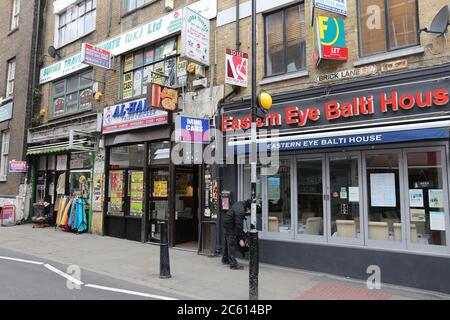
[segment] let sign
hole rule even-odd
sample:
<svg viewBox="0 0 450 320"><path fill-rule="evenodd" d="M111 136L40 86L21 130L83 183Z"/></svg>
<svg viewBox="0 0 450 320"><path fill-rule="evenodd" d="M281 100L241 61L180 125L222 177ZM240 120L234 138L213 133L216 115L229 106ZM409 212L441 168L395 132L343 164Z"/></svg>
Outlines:
<svg viewBox="0 0 450 320"><path fill-rule="evenodd" d="M226 49L226 68L225 73L226 77L225 81L227 84L239 86L244 87L248 87L248 54L246 53L230 49Z"/></svg>
<svg viewBox="0 0 450 320"><path fill-rule="evenodd" d="M94 45L84 43L82 46L82 63L107 69L111 69L111 60L112 56L110 51L105 50L98 47L92 46Z"/></svg>

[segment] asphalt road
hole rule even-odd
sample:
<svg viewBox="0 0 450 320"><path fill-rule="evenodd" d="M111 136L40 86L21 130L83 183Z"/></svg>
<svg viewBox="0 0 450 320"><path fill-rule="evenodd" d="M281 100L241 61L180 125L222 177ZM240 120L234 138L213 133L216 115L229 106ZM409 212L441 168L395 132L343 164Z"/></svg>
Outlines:
<svg viewBox="0 0 450 320"><path fill-rule="evenodd" d="M183 297L171 295L151 288L91 272L81 269L78 277L76 268L68 269L69 266L48 261L35 257L0 248L0 300L160 300L183 299Z"/></svg>

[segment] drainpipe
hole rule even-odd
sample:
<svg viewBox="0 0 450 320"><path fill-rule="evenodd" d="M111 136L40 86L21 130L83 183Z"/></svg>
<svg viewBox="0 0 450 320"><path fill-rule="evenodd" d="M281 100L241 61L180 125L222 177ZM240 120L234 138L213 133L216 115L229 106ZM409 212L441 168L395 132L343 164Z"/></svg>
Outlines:
<svg viewBox="0 0 450 320"><path fill-rule="evenodd" d="M236 0L236 50L239 51L240 51L241 42L240 41L240 0Z"/></svg>

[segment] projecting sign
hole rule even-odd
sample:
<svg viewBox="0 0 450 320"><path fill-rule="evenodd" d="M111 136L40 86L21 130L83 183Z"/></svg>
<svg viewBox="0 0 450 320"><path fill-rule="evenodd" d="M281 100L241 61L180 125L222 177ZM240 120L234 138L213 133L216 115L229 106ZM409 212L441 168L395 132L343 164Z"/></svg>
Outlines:
<svg viewBox="0 0 450 320"><path fill-rule="evenodd" d="M103 114L103 127L102 131L104 134L122 131L127 131L131 129L135 129L159 125L168 124L168 113L165 111L153 108L148 105L146 98L141 99L128 102L105 108Z"/></svg>
<svg viewBox="0 0 450 320"><path fill-rule="evenodd" d="M210 133L209 120L207 119L197 118L185 116L180 116L178 129L179 130L178 141L181 142L203 143L210 144Z"/></svg>
<svg viewBox="0 0 450 320"><path fill-rule="evenodd" d="M27 162L25 161L14 161L14 160L9 162L9 172L12 173L26 173L27 171Z"/></svg>
<svg viewBox="0 0 450 320"><path fill-rule="evenodd" d="M96 66L107 69L111 69L111 60L112 56L110 52L108 51L92 45L91 44L83 43L82 46L82 53L81 51L82 57L81 62L90 65Z"/></svg>
<svg viewBox="0 0 450 320"><path fill-rule="evenodd" d="M192 10L188 8L184 8L182 30L182 49L181 56L186 59L202 65L209 66L210 64L210 21Z"/></svg>
<svg viewBox="0 0 450 320"><path fill-rule="evenodd" d="M347 0L313 0L314 7L324 10L343 15L347 16Z"/></svg>
<svg viewBox="0 0 450 320"><path fill-rule="evenodd" d="M318 65L322 59L341 60L347 61L348 57L348 49L346 46L344 22L342 19L332 18L323 16L319 16L315 18L314 35L315 41L315 45L313 58L316 65Z"/></svg>
<svg viewBox="0 0 450 320"><path fill-rule="evenodd" d="M227 84L239 86L244 87L248 87L248 54L246 53L230 49L226 49L226 60L225 81Z"/></svg>

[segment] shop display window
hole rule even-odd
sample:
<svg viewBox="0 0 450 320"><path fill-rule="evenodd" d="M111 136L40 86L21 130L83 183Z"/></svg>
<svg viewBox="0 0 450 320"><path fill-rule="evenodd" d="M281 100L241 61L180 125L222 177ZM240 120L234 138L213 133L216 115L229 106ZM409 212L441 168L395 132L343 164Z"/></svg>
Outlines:
<svg viewBox="0 0 450 320"><path fill-rule="evenodd" d="M133 145L116 147L111 148L110 159L110 168L113 169L119 168L140 167L144 167L144 151L145 147L144 144Z"/></svg>
<svg viewBox="0 0 450 320"><path fill-rule="evenodd" d="M149 153L149 159L150 165L169 164L170 158L170 142L166 141L161 141L163 142L155 142L150 144Z"/></svg>
<svg viewBox="0 0 450 320"><path fill-rule="evenodd" d="M75 195L84 199L89 200L90 198L90 191L91 181L90 170L71 170L69 175L70 189L70 195Z"/></svg>

